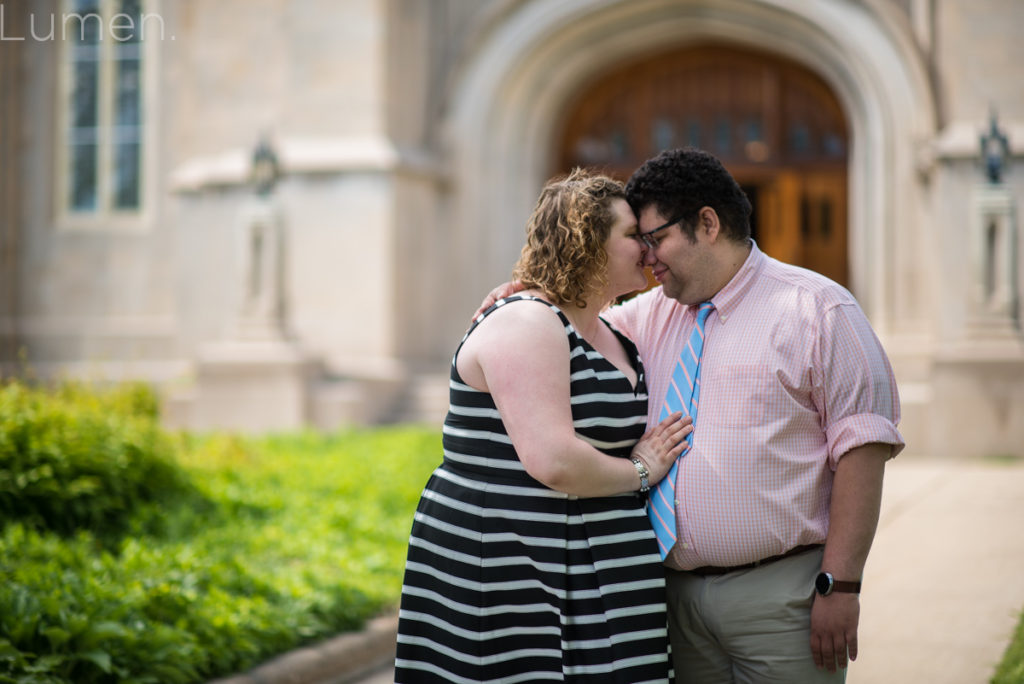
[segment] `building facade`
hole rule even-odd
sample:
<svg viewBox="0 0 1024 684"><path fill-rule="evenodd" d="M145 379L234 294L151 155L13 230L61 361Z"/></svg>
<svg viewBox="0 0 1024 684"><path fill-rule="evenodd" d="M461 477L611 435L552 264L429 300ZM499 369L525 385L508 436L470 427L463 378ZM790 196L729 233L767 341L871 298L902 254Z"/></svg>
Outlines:
<svg viewBox="0 0 1024 684"><path fill-rule="evenodd" d="M545 179L578 164L626 177L641 161L667 147L694 143L720 156L754 201L754 236L767 253L827 273L855 294L890 354L901 388L904 433L911 452L970 457L1024 453L1024 339L1020 330L1024 254L1018 215L1024 192L1023 4L1013 0L450 0L2 0L0 36L0 359L8 373L152 379L164 392L168 423L201 427L277 428L414 418L441 419L449 358L482 294L507 277L522 245L524 222ZM263 171L254 175L254 150L264 142Z"/></svg>

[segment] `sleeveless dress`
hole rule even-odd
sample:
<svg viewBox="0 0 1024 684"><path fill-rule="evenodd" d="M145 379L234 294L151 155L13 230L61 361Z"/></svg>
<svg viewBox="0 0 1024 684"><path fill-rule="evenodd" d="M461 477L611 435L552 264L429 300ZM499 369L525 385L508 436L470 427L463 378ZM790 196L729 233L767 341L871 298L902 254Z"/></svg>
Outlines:
<svg viewBox="0 0 1024 684"><path fill-rule="evenodd" d="M670 681L670 656L667 632L664 576L656 541L644 509L645 499L636 493L586 499L551 490L527 474L512 445L490 394L463 384L456 367L457 349L451 363L450 406L443 429L444 460L426 484L412 527L399 615L395 682L614 682L624 684ZM647 397L642 364L633 342L612 329L627 351L638 377L636 387L581 337L558 308L540 299L561 318L570 343L572 411L576 434L602 452L625 459L646 429ZM478 317L462 342L492 310L529 297L517 296L503 299Z"/></svg>

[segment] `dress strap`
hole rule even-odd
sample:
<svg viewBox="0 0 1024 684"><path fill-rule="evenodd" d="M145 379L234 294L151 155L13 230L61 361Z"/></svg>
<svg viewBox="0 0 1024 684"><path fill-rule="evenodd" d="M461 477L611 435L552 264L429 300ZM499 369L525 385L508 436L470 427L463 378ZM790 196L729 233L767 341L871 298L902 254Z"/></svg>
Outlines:
<svg viewBox="0 0 1024 684"><path fill-rule="evenodd" d="M513 295L499 300L475 317L472 323L460 341L453 355L451 363L454 369L458 354L468 337L483 320L494 311L513 302L520 301L537 301L545 304L555 312L559 317L566 329L567 334L576 333L575 329L564 313L555 305L542 298L531 295Z"/></svg>

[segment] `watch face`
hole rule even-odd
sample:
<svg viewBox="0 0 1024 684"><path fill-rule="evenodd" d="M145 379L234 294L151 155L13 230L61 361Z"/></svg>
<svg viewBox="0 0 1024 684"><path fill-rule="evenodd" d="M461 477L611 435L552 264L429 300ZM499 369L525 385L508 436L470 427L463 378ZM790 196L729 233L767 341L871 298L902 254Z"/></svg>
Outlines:
<svg viewBox="0 0 1024 684"><path fill-rule="evenodd" d="M828 573L822 572L816 577L815 584L816 589L819 594L826 596L831 593L833 586L833 577Z"/></svg>

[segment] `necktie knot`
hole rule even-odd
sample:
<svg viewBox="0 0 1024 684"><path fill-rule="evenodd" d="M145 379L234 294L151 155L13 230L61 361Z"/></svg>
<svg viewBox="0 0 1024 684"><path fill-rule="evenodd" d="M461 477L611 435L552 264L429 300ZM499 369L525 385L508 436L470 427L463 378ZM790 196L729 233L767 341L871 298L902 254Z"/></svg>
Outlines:
<svg viewBox="0 0 1024 684"><path fill-rule="evenodd" d="M697 325L702 326L710 313L716 306L710 301L706 301L700 304L696 315Z"/></svg>

